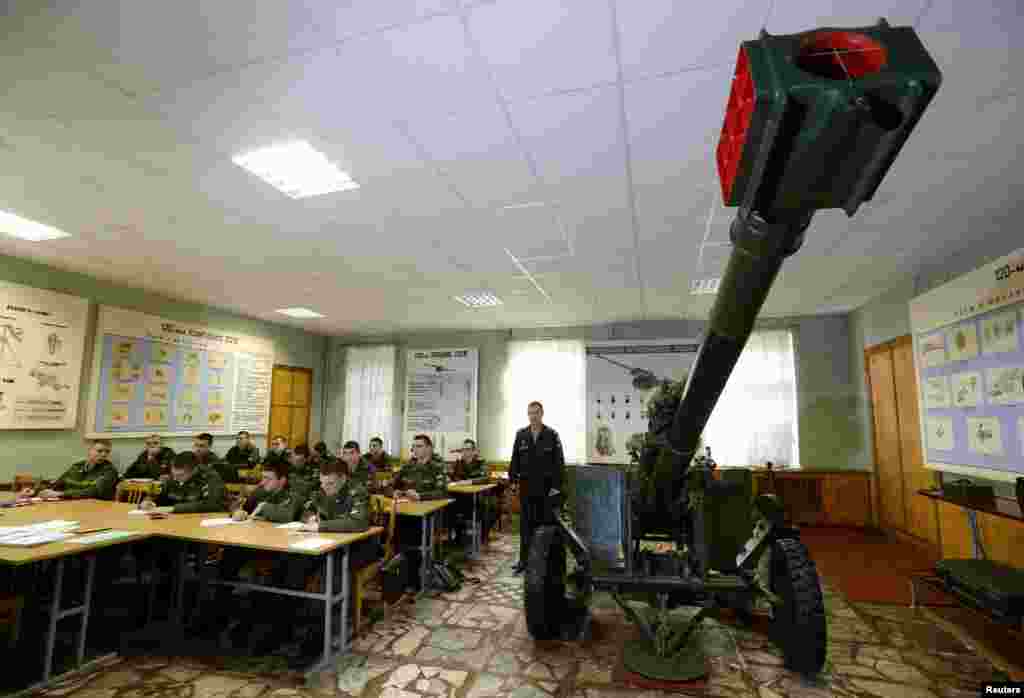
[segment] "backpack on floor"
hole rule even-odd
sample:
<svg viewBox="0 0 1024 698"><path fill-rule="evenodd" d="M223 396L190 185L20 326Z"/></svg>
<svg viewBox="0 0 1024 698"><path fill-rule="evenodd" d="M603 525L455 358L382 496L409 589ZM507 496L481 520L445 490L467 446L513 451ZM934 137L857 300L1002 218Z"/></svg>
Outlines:
<svg viewBox="0 0 1024 698"><path fill-rule="evenodd" d="M434 588L446 592L455 592L461 589L465 580L464 576L462 572L445 561L439 560L435 560L432 564L430 585Z"/></svg>

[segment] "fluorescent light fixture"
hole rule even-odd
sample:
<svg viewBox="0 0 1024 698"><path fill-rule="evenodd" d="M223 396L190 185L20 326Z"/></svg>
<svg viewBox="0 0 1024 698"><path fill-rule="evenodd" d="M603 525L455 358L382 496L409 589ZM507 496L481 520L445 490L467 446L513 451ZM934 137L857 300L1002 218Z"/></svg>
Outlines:
<svg viewBox="0 0 1024 698"><path fill-rule="evenodd" d="M306 319L322 318L326 316L306 308L297 307L293 308L278 309L276 312L293 318Z"/></svg>
<svg viewBox="0 0 1024 698"><path fill-rule="evenodd" d="M269 146L234 156L232 161L293 199L297 199L360 188L358 184L306 141L295 141Z"/></svg>
<svg viewBox="0 0 1024 698"><path fill-rule="evenodd" d="M11 237L36 242L70 237L70 234L50 226L27 219L6 211L0 211L0 231Z"/></svg>
<svg viewBox="0 0 1024 698"><path fill-rule="evenodd" d="M690 291L692 295L712 295L717 294L721 278L710 278L708 279L692 280Z"/></svg>
<svg viewBox="0 0 1024 698"><path fill-rule="evenodd" d="M454 300L470 308L492 307L504 304L494 293L483 291L473 292L454 297Z"/></svg>

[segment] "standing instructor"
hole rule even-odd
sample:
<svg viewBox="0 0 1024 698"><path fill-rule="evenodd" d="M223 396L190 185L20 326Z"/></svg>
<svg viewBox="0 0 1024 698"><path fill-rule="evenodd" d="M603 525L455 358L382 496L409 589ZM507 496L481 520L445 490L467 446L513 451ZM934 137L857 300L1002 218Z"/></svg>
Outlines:
<svg viewBox="0 0 1024 698"><path fill-rule="evenodd" d="M540 402L535 401L528 404L529 426L520 429L515 436L509 472L510 481L519 484L520 510L520 556L514 570L516 574L523 572L527 563L530 543L533 532L537 526L553 522L553 512L547 504L547 498L553 490L562 491L565 467L563 447L558 433L543 423L543 407Z"/></svg>

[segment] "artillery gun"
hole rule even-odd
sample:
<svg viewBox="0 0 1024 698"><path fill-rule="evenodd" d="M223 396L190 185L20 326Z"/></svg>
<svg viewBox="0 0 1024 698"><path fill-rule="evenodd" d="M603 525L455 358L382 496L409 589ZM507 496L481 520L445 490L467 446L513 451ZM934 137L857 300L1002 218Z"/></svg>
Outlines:
<svg viewBox="0 0 1024 698"><path fill-rule="evenodd" d="M785 260L798 251L816 210L841 207L850 218L864 201L869 201L942 82L939 70L911 27L892 28L882 19L877 25L850 29L823 29L779 37L765 33L741 46L716 157L724 205L739 208L730 230L732 250L700 347L685 383L658 380L650 371L629 368L639 389L659 386L647 408L650 423L641 443L637 473L606 466L571 467L566 493L552 493L544 522L531 537L524 587L525 611L529 632L536 639L570 639L583 633L589 619L588 606L593 592L608 592L641 631L642 641L626 644L625 667L651 679L690 680L707 673L695 631L704 615L726 606L748 617L758 605L766 605L774 638L790 668L808 675L820 672L826 657L827 628L819 577L797 530L784 525L781 507L773 495L761 495L751 503L750 470L724 471L722 480L712 478L706 464L694 458L705 426L750 335L761 308Z"/></svg>

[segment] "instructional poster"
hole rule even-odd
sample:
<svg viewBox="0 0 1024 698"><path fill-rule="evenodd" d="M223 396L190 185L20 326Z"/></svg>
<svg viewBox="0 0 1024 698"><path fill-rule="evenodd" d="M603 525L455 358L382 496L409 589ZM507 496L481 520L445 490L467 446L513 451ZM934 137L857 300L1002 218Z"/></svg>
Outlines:
<svg viewBox="0 0 1024 698"><path fill-rule="evenodd" d="M403 448L408 448L416 433L427 433L435 443L435 453L445 459L450 459L449 450L460 447L464 438L475 438L477 413L478 350L474 348L411 350L407 353Z"/></svg>
<svg viewBox="0 0 1024 698"><path fill-rule="evenodd" d="M910 306L918 378L922 436L928 467L951 472L1009 479L1024 475L1024 341L1024 250L1019 250L912 300Z"/></svg>
<svg viewBox="0 0 1024 698"><path fill-rule="evenodd" d="M87 299L0 281L0 429L74 429L76 424L86 325L90 306Z"/></svg>
<svg viewBox="0 0 1024 698"><path fill-rule="evenodd" d="M268 425L274 347L268 340L218 331L202 326L180 323L128 310L102 306L99 313L93 387L90 403L91 435L114 436L138 436L147 434L186 435L207 432L214 434L232 434L244 429L256 434L266 434Z"/></svg>
<svg viewBox="0 0 1024 698"><path fill-rule="evenodd" d="M612 342L590 345L586 347L587 359L586 372L587 378L588 462L606 464L629 464L631 458L625 446L632 435L648 431L646 400L650 394L633 387L631 369L641 369L649 371L659 378L679 380L686 374L694 361L699 345L699 340L668 340L655 342Z"/></svg>

